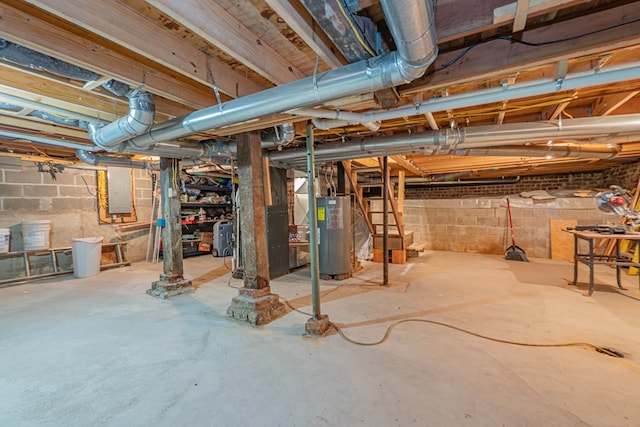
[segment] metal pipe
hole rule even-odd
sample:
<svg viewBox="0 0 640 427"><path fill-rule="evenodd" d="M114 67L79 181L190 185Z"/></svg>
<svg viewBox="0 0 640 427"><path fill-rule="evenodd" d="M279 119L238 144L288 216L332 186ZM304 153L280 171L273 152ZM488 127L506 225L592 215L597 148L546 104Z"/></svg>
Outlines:
<svg viewBox="0 0 640 427"><path fill-rule="evenodd" d="M634 62L630 64L608 67L604 69L570 74L564 79L553 80L544 79L476 91L462 94L430 99L420 104L406 106L391 110L375 110L361 113L346 111L319 109L300 109L288 111L288 113L305 116L328 119L324 125L335 124L335 127L341 127L348 123L360 123L368 121L381 121L436 112L463 108L521 98L545 95L562 91L570 91L594 86L612 84L635 79L640 75L640 62Z"/></svg>
<svg viewBox="0 0 640 427"><path fill-rule="evenodd" d="M293 123L286 123L275 127L274 131L268 135L261 138L261 144L262 148L278 147L279 146L288 144L295 140L295 127ZM280 131L277 131L279 127Z"/></svg>
<svg viewBox="0 0 640 427"><path fill-rule="evenodd" d="M280 113L293 109L312 106L347 96L380 90L407 83L422 75L437 55L437 48L433 23L433 9L431 0L414 1L410 2L382 0L389 26L396 37L396 44L401 47L399 51L361 61L303 79L199 110L182 117L169 120L152 127L149 132L128 140L128 144L140 148L145 148L162 141L176 139L200 132L227 126L273 114Z"/></svg>
<svg viewBox="0 0 640 427"><path fill-rule="evenodd" d="M388 157L384 156L382 159L383 185L382 197L383 209L383 281L382 286L388 286L389 263L388 256L388 241L389 221L388 214L389 192L389 178Z"/></svg>
<svg viewBox="0 0 640 427"><path fill-rule="evenodd" d="M317 202L316 201L315 183L314 179L315 175L314 144L313 127L309 122L306 128L306 142L308 181L309 217L310 262L313 312L313 319L317 320L321 318L321 312L319 290L319 265L318 242Z"/></svg>
<svg viewBox="0 0 640 427"><path fill-rule="evenodd" d="M100 123L98 118L90 116L72 111L23 98L3 93L0 93L0 100L4 100L22 107L58 115L66 118L70 118L91 123Z"/></svg>
<svg viewBox="0 0 640 427"><path fill-rule="evenodd" d="M93 123L89 123L88 128L90 139L97 145L106 149L114 146L126 140L146 132L150 128L153 123L155 115L155 106L152 94L147 92L138 92L129 97L129 111L127 115L105 126L101 127Z"/></svg>
<svg viewBox="0 0 640 427"><path fill-rule="evenodd" d="M62 147L74 149L79 149L89 151L97 151L101 149L98 147L86 145L79 143L75 143L60 139L47 137L42 137L34 135L27 135L15 132L7 131L0 129L0 136L13 139L25 140L42 144Z"/></svg>
<svg viewBox="0 0 640 427"><path fill-rule="evenodd" d="M517 183L521 180L520 176L496 179L487 179L465 180L443 181L431 180L433 179L418 177L405 177L405 185L434 186L456 186L479 185L490 185L513 184Z"/></svg>
<svg viewBox="0 0 640 427"><path fill-rule="evenodd" d="M419 133L366 138L359 141L323 145L316 148L316 161L324 161L328 159L335 161L385 155L417 153L428 155L462 154L461 150L514 145L553 140L551 141L614 137L640 133L640 114L625 115L575 119L550 122L532 122L450 129L450 128ZM305 154L300 148L278 152L267 153L271 161L294 164ZM585 150L568 150L567 155L598 157L596 153L585 154ZM603 150L603 158L615 157L613 152Z"/></svg>
<svg viewBox="0 0 640 427"><path fill-rule="evenodd" d="M76 156L82 161L89 164L94 165L100 164L104 165L135 168L146 169L158 169L159 165L158 162L137 161L129 158L110 156L100 156L85 150L77 149L76 152Z"/></svg>

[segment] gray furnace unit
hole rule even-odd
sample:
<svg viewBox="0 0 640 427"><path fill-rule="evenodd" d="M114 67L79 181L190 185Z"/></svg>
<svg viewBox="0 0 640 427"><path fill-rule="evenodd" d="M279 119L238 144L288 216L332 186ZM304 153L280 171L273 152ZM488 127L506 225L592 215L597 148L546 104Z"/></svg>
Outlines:
<svg viewBox="0 0 640 427"><path fill-rule="evenodd" d="M351 227L350 198L343 196L337 196L335 197L325 197L317 198L317 215L319 234L319 270L320 274L329 275L339 275L351 273L351 243L352 237Z"/></svg>

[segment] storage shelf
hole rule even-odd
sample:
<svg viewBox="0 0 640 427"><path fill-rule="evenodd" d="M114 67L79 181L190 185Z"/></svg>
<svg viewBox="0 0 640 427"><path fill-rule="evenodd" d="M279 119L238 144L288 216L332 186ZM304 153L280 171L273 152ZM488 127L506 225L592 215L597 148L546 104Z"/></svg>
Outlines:
<svg viewBox="0 0 640 427"><path fill-rule="evenodd" d="M184 208L220 208L231 207L231 202L215 204L207 203L187 202L183 202L185 203L181 203L181 207Z"/></svg>
<svg viewBox="0 0 640 427"><path fill-rule="evenodd" d="M196 189L203 191L212 192L226 192L231 193L232 189L228 187L223 187L204 185L197 185L185 184L186 189L187 188Z"/></svg>

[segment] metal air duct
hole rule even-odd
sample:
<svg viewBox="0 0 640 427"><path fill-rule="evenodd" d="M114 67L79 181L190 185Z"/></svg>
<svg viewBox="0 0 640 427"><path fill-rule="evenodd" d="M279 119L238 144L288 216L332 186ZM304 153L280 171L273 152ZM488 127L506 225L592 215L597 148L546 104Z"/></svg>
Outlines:
<svg viewBox="0 0 640 427"><path fill-rule="evenodd" d="M321 162L400 154L418 153L428 155L460 154L469 149L515 145L544 141L584 139L610 137L635 134L640 138L640 114L586 118L547 122L533 122L439 130L420 133L366 138L359 141L321 145L315 148L316 161ZM295 149L279 152L271 152L267 154L270 160L292 165L303 165L306 154L305 149ZM566 156L586 157L599 156L603 158L613 158L617 153L615 149L606 150L599 154L590 150L572 150L561 146L557 148L550 146L542 148L546 151L561 153L564 149ZM519 155L515 149L513 155Z"/></svg>
<svg viewBox="0 0 640 427"><path fill-rule="evenodd" d="M103 127L99 127L92 122L88 126L89 136L94 143L108 151L114 151L109 149L130 138L141 134L147 131L153 123L155 114L155 107L152 94L145 92L139 92L133 94L129 99L129 113L125 116Z"/></svg>
<svg viewBox="0 0 640 427"><path fill-rule="evenodd" d="M398 51L348 65L300 80L206 108L152 127L149 132L128 140L126 144L139 148L146 148L163 141L184 137L195 133L231 125L245 121L298 108L314 106L335 99L374 91L407 83L422 75L437 55L436 37L433 21L433 7L430 0L413 1L409 2L400 1L382 0L390 28L403 27L393 33L398 37L405 37L394 40L402 48ZM415 18L403 21L408 15Z"/></svg>
<svg viewBox="0 0 640 427"><path fill-rule="evenodd" d="M394 109L369 111L360 113L356 112L322 109L313 109L307 108L288 111L288 113L303 116L326 119L323 129L339 127L366 122L374 122L462 108L529 97L547 95L555 92L576 90L590 87L617 83L624 81L637 79L640 74L640 61L628 64L608 67L603 69L570 74L566 78L557 80L543 79L500 87L481 90L438 98L432 98L416 105L408 105Z"/></svg>
<svg viewBox="0 0 640 427"><path fill-rule="evenodd" d="M153 162L139 161L128 158L109 156L100 156L85 150L78 149L75 151L77 158L86 163L93 165L103 165L125 167L145 169L159 169L159 162Z"/></svg>

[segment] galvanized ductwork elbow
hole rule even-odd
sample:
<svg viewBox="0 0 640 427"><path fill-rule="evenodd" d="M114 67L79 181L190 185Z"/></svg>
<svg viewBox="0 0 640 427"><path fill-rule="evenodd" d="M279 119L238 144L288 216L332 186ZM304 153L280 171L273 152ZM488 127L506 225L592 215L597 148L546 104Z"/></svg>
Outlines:
<svg viewBox="0 0 640 427"><path fill-rule="evenodd" d="M394 0L381 0L380 3L390 30L396 45L398 66L399 70L403 73L407 83L423 75L427 68L436 58L438 51L436 36L434 7L432 0L415 1L416 5L409 8L406 2Z"/></svg>
<svg viewBox="0 0 640 427"><path fill-rule="evenodd" d="M147 132L153 124L155 115L155 107L152 93L140 92L133 95L129 98L129 113L125 116L103 127L99 127L94 124L89 124L88 131L91 139L93 143L108 151L115 151L111 148L122 142Z"/></svg>
<svg viewBox="0 0 640 427"><path fill-rule="evenodd" d="M262 137L261 142L262 148L277 147L291 143L295 138L295 127L293 123L285 123L281 125L274 128L275 129L267 135Z"/></svg>

